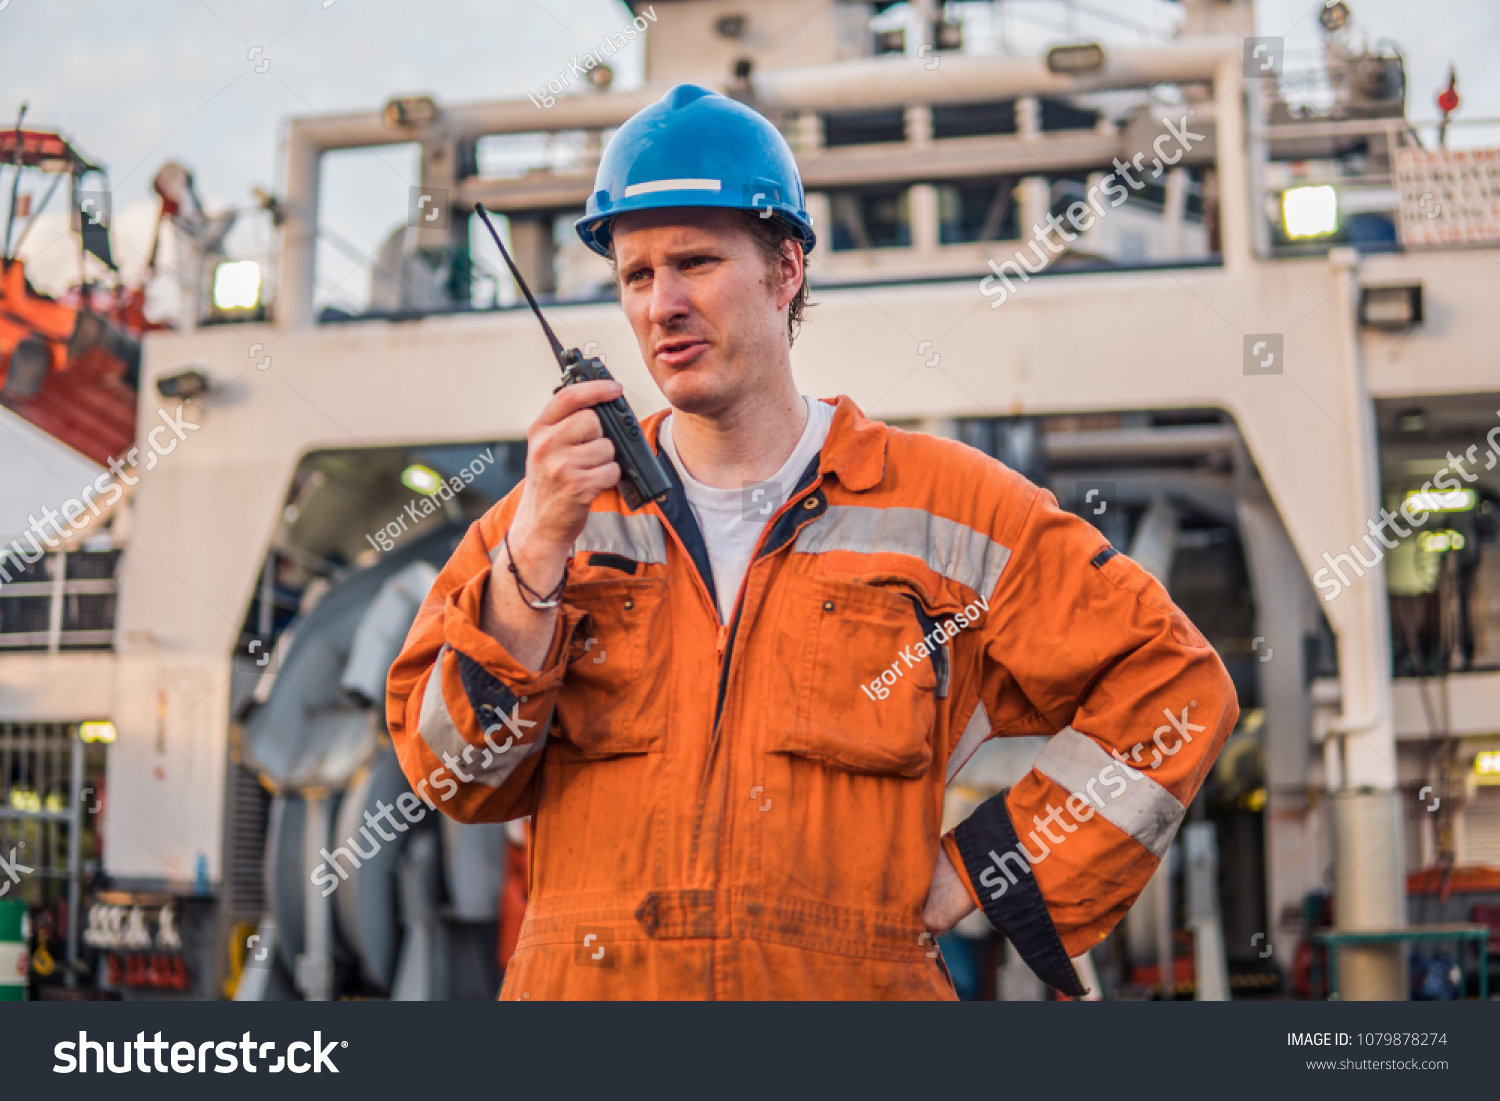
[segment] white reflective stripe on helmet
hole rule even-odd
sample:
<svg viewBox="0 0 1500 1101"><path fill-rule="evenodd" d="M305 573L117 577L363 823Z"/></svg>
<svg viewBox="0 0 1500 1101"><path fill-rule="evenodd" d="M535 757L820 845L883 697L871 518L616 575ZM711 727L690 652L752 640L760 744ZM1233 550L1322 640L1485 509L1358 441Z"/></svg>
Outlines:
<svg viewBox="0 0 1500 1101"><path fill-rule="evenodd" d="M722 189L722 181L715 179L699 179L686 178L653 181L627 185L624 192L624 198L630 198L640 195L671 191L693 190L704 191L718 191Z"/></svg>
<svg viewBox="0 0 1500 1101"><path fill-rule="evenodd" d="M1142 773L1117 760L1089 736L1069 726L1064 728L1044 746L1033 764L1034 770L1050 778L1067 791L1088 801L1105 818L1159 858L1165 856L1186 809L1170 792Z"/></svg>

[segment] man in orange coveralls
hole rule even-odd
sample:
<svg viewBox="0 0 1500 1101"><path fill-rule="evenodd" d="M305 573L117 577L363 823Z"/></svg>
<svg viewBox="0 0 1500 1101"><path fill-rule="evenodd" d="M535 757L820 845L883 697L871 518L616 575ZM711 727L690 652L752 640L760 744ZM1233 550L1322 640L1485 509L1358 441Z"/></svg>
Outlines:
<svg viewBox="0 0 1500 1101"><path fill-rule="evenodd" d="M866 418L848 397L816 402L798 394L788 353L805 300L804 260L815 241L791 150L763 117L726 97L684 84L628 121L607 148L579 235L616 267L620 300L653 378L671 406L642 425L674 484L667 499L632 512L616 487L621 473L591 405L619 396L619 384L602 380L561 389L530 427L526 480L471 528L429 594L388 680L388 720L403 767L419 796L463 822L533 818L529 906L501 998L954 998L932 940L979 905L1041 979L1068 995L1084 993L1071 960L1101 941L1145 887L1238 713L1225 667L1156 581L1046 493L991 458L954 441L900 431ZM941 836L944 787L985 738L1050 734L1027 777Z"/></svg>

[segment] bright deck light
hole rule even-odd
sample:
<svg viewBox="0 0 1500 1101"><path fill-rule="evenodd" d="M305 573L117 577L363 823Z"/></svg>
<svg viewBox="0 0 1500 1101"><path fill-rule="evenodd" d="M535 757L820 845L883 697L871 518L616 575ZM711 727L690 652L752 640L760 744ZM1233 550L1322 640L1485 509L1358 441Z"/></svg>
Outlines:
<svg viewBox="0 0 1500 1101"><path fill-rule="evenodd" d="M1467 511L1474 507L1476 496L1473 490L1464 487L1447 491L1435 490L1429 491L1415 490L1408 493L1406 499L1412 511L1419 510L1430 513Z"/></svg>
<svg viewBox="0 0 1500 1101"><path fill-rule="evenodd" d="M1293 188L1283 193L1283 219L1286 232L1289 238L1305 238L1331 234L1338 229L1337 200L1335 189L1331 186L1322 185Z"/></svg>
<svg viewBox="0 0 1500 1101"><path fill-rule="evenodd" d="M237 261L219 264L214 271L213 296L214 304L219 310L252 309L257 305L260 296L261 280L259 264L254 261Z"/></svg>
<svg viewBox="0 0 1500 1101"><path fill-rule="evenodd" d="M438 493L443 483L443 479L437 472L422 464L412 464L403 471L401 478L403 484L412 490L429 496Z"/></svg>
<svg viewBox="0 0 1500 1101"><path fill-rule="evenodd" d="M113 723L109 721L90 721L81 723L79 729L80 739L85 742L112 743L116 740L116 729Z"/></svg>

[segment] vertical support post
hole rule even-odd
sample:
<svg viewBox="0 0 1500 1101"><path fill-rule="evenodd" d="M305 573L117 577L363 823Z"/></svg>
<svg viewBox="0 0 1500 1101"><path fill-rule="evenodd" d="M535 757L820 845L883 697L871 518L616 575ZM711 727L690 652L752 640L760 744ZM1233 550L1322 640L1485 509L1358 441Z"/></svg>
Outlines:
<svg viewBox="0 0 1500 1101"><path fill-rule="evenodd" d="M1334 725L1335 743L1342 745L1342 787L1332 797L1337 927L1341 930L1399 929L1405 926L1401 812L1397 778L1393 715L1389 610L1383 559L1378 558L1342 595L1337 622L1342 714ZM1381 504L1373 403L1363 373L1357 320L1359 255L1352 249L1334 249L1329 254L1338 307L1341 368L1345 378L1345 421L1351 456L1351 493L1358 510L1373 523ZM1406 976L1399 944L1364 944L1339 948L1340 997L1349 1000L1405 1000Z"/></svg>
<svg viewBox="0 0 1500 1101"><path fill-rule="evenodd" d="M937 190L932 184L913 184L909 191L909 213L911 228L911 243L915 253L934 254L939 248L939 216Z"/></svg>
<svg viewBox="0 0 1500 1101"><path fill-rule="evenodd" d="M1245 93L1248 116L1248 132L1247 161L1249 192L1248 196L1252 250L1255 259L1268 259L1270 255L1270 231L1265 209L1266 189L1266 166L1269 156L1269 143L1265 133L1267 124L1267 100L1273 86L1263 79L1250 81Z"/></svg>
<svg viewBox="0 0 1500 1101"><path fill-rule="evenodd" d="M1284 970L1292 964L1285 947L1294 944L1302 929L1301 899L1320 885L1322 865L1315 853L1308 801L1312 749L1312 703L1302 642L1315 614L1315 596L1303 566L1274 505L1254 477L1248 455L1235 460L1249 485L1241 492L1237 507L1241 537L1251 574L1256 610L1256 640L1253 645L1265 718L1266 790L1265 820L1267 925L1264 931L1269 948Z"/></svg>
<svg viewBox="0 0 1500 1101"><path fill-rule="evenodd" d="M811 111L799 113L792 129L792 134L795 139L793 147L795 153L802 154L816 152L824 147L824 128L821 114Z"/></svg>
<svg viewBox="0 0 1500 1101"><path fill-rule="evenodd" d="M48 635L48 654L59 653L62 629L64 606L64 592L66 577L67 551L58 550L48 557L53 569Z"/></svg>
<svg viewBox="0 0 1500 1101"><path fill-rule="evenodd" d="M1244 119L1244 93L1242 89L1241 60L1237 57L1223 61L1215 73L1214 86L1216 137L1215 157L1218 169L1221 254L1226 272L1232 274L1242 270L1254 259L1252 244L1252 226L1256 220L1251 189L1248 183L1249 168L1245 146Z"/></svg>
<svg viewBox="0 0 1500 1101"><path fill-rule="evenodd" d="M1171 885L1171 868L1173 852L1178 851L1178 843L1174 841L1147 887L1155 892L1154 910L1156 921L1156 942L1160 973L1160 997L1163 1002L1172 1000L1175 972L1173 941L1173 905Z"/></svg>
<svg viewBox="0 0 1500 1101"><path fill-rule="evenodd" d="M1047 178L1042 176L1030 176L1022 178L1018 187L1019 236L1024 241L1033 236L1037 227L1045 223L1051 204L1050 184ZM1040 251L1037 246L1033 246L1034 251Z"/></svg>
<svg viewBox="0 0 1500 1101"><path fill-rule="evenodd" d="M1035 139L1041 134L1041 112L1039 98L1033 95L1027 95L1017 99L1015 105L1017 136L1023 139Z"/></svg>
<svg viewBox="0 0 1500 1101"><path fill-rule="evenodd" d="M554 242L554 218L544 215L517 214L508 216L510 248L517 266L535 294L545 296L556 292L556 248Z"/></svg>
<svg viewBox="0 0 1500 1101"><path fill-rule="evenodd" d="M274 627L274 579L276 563L276 552L273 547L268 553L263 567L257 611L257 633L268 639ZM262 644L269 646L269 641Z"/></svg>
<svg viewBox="0 0 1500 1101"><path fill-rule="evenodd" d="M296 959L296 983L307 1001L328 1001L332 998L331 902L309 883L304 882L305 910L304 952ZM326 792L308 792L306 796L304 851L305 868L316 867L329 840L329 799Z"/></svg>
<svg viewBox="0 0 1500 1101"><path fill-rule="evenodd" d="M1161 260L1176 260L1182 255L1182 230L1185 213L1189 176L1185 169L1178 167L1169 171L1166 176Z"/></svg>
<svg viewBox="0 0 1500 1101"><path fill-rule="evenodd" d="M1216 830L1212 822L1201 821L1188 824L1182 834L1187 922L1194 935L1195 1001L1229 1001L1230 997L1218 891L1218 852Z"/></svg>
<svg viewBox="0 0 1500 1101"><path fill-rule="evenodd" d="M926 104L910 104L904 110L904 118L906 139L909 146L920 148L930 146L932 139L932 108Z"/></svg>
<svg viewBox="0 0 1500 1101"><path fill-rule="evenodd" d="M288 127L286 139L287 161L284 214L281 236L281 267L275 306L275 324L281 330L310 323L314 306L314 293L316 234L319 200L321 150L303 131L303 126L294 120Z"/></svg>
<svg viewBox="0 0 1500 1101"><path fill-rule="evenodd" d="M83 820L81 798L84 776L84 745L78 728L73 726L69 740L70 760L70 804L67 866L68 884L68 909L66 935L66 949L67 967L65 975L65 985L70 988L77 987L79 964L79 915L81 904L81 836Z"/></svg>

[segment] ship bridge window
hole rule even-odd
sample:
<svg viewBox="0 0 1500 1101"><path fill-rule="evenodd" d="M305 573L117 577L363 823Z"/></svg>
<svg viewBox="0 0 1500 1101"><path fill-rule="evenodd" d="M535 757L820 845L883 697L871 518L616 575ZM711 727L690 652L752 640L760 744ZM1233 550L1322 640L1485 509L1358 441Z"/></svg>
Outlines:
<svg viewBox="0 0 1500 1101"><path fill-rule="evenodd" d="M1044 97L1040 99L1041 128L1045 131L1091 130L1096 127L1100 113L1095 110L1077 107L1063 100Z"/></svg>
<svg viewBox="0 0 1500 1101"><path fill-rule="evenodd" d="M831 191L828 195L832 219L831 250L836 251L900 247L911 244L910 212L907 188L870 188Z"/></svg>
<svg viewBox="0 0 1500 1101"><path fill-rule="evenodd" d="M565 173L580 170L592 153L596 156L600 138L590 143L588 132L581 130L543 131L488 135L477 139L474 150L474 166L479 177L489 179L517 178L533 172Z"/></svg>
<svg viewBox="0 0 1500 1101"><path fill-rule="evenodd" d="M1017 181L1012 176L993 179L954 181L937 185L939 229L939 243L946 244L1015 239L1019 236L1019 215L1014 193Z"/></svg>
<svg viewBox="0 0 1500 1101"><path fill-rule="evenodd" d="M1049 178L1049 211L1058 217L1064 217L1067 209L1074 201L1081 200L1087 202L1088 184L1088 174L1084 172L1067 172L1055 174Z"/></svg>
<svg viewBox="0 0 1500 1101"><path fill-rule="evenodd" d="M887 109L834 112L823 114L824 147L837 147L866 144L903 142L905 138L905 109L896 107Z"/></svg>
<svg viewBox="0 0 1500 1101"><path fill-rule="evenodd" d="M932 133L935 139L997 134L1016 134L1017 128L1015 100L993 102L935 105L931 107Z"/></svg>

